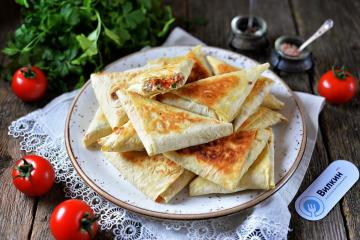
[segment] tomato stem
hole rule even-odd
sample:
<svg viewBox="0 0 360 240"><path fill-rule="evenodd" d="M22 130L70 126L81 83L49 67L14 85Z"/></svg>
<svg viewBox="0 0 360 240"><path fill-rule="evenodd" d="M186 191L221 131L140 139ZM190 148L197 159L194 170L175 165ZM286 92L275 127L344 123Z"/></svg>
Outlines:
<svg viewBox="0 0 360 240"><path fill-rule="evenodd" d="M23 162L23 165L17 166L14 168L20 172L20 174L16 175L15 178L21 177L22 178L29 178L31 176L31 172L34 168L32 164L28 163L24 158L22 158Z"/></svg>
<svg viewBox="0 0 360 240"><path fill-rule="evenodd" d="M333 67L332 65L332 69L334 76L340 80L344 80L347 76L348 78L348 74L346 72L346 68L347 67L343 66L340 68L336 68L335 64Z"/></svg>
<svg viewBox="0 0 360 240"><path fill-rule="evenodd" d="M92 230L92 224L98 220L99 216L97 216L91 217L89 212L85 212L83 216L80 221L80 229L89 233L90 237L90 239L93 239L94 237L94 232Z"/></svg>
<svg viewBox="0 0 360 240"><path fill-rule="evenodd" d="M21 72L24 76L26 78L35 78L36 76L35 72L31 70L31 68L32 67L28 66L26 67L26 71L22 69Z"/></svg>

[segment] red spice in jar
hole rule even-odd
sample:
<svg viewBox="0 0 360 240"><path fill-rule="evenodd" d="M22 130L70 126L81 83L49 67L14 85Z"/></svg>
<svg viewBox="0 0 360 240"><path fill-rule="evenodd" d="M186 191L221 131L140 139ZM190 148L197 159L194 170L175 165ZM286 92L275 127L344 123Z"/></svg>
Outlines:
<svg viewBox="0 0 360 240"><path fill-rule="evenodd" d="M298 48L295 44L288 43L284 43L280 45L280 50L285 54L289 56L296 57L300 56L300 52Z"/></svg>

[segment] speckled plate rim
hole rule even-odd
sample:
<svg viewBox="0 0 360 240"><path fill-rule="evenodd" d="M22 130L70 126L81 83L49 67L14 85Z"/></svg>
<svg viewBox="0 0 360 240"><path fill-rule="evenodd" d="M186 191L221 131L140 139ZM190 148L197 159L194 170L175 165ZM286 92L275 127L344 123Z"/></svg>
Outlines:
<svg viewBox="0 0 360 240"><path fill-rule="evenodd" d="M151 217L158 218L176 220L196 220L207 219L231 215L250 208L260 203L274 194L289 180L296 170L300 163L305 150L307 137L307 130L305 121L305 117L302 105L297 100L289 86L278 76L280 80L288 89L293 97L296 104L298 106L302 121L303 132L300 150L293 164L284 176L275 184L275 188L265 191L253 199L247 202L231 208L215 212L196 214L173 214L154 211L135 206L120 200L102 189L89 177L84 172L75 158L70 141L70 119L74 109L80 96L90 83L90 81L87 81L74 99L71 105L66 119L65 132L64 131L66 149L70 159L76 171L88 186L92 188L95 192L107 200L118 206L137 213ZM215 47L205 46L206 48L228 52L230 54L234 54L241 58L246 58L250 59L255 63L259 64L257 61L245 56L228 50ZM116 63L139 53L140 52L135 52L119 59L108 65L107 68ZM189 46L174 46L170 47L154 47L145 51L178 47L191 47ZM276 75L272 70L271 72Z"/></svg>

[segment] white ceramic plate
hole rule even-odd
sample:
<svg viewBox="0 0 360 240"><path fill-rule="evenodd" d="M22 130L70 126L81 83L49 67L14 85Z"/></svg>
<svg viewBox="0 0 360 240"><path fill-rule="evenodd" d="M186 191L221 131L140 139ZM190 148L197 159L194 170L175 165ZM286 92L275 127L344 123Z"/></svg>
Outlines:
<svg viewBox="0 0 360 240"><path fill-rule="evenodd" d="M281 112L290 121L286 124L280 124L274 127L275 141L275 170L276 188L268 191L247 191L225 195L213 195L193 197L188 197L188 189L185 189L180 193L168 204L157 203L148 198L124 179L121 175L111 164L107 162L99 151L85 149L82 144L82 138L98 106L93 90L88 82L82 89L75 99L69 112L65 134L65 138L68 152L75 168L79 174L91 188L106 199L124 208L143 214L155 217L174 219L201 219L221 216L231 214L255 205L270 196L280 188L291 176L300 162L305 146L306 136L304 120L301 109L287 85L276 75L272 71L267 71L263 74L276 82L271 92L287 104ZM159 47L136 53L122 58L108 66L106 71L120 71L144 65L148 60L163 57L171 57L185 54L191 47ZM211 47L202 47L205 53L216 57L238 67L245 68L253 66L256 62L244 56L222 49Z"/></svg>

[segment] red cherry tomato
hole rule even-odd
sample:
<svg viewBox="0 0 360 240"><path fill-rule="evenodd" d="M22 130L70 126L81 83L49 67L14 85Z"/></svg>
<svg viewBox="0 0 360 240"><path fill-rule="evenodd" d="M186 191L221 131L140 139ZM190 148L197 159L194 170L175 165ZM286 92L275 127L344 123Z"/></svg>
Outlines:
<svg viewBox="0 0 360 240"><path fill-rule="evenodd" d="M53 185L55 178L55 173L51 164L44 158L39 156L33 155L27 155L21 159L16 162L15 166L12 171L13 183L17 189L29 196L38 196L42 195L46 193L50 190Z"/></svg>
<svg viewBox="0 0 360 240"><path fill-rule="evenodd" d="M50 225L51 231L53 235L56 240L70 240L68 239L84 240L93 239L96 234L98 226L96 222L97 218L92 210L88 204L83 201L75 199L70 199L72 200L67 200L61 203L56 207L51 215L50 221Z"/></svg>
<svg viewBox="0 0 360 240"><path fill-rule="evenodd" d="M13 76L11 86L13 91L15 95L24 101L35 101L40 99L44 95L47 88L48 82L43 72L38 68L34 66L29 67L24 67L17 70Z"/></svg>
<svg viewBox="0 0 360 240"><path fill-rule="evenodd" d="M351 100L355 95L357 91L357 83L355 78L347 71L345 71L344 67L337 69L333 68L333 69L323 74L319 81L318 86L318 91L321 96L325 97L328 102L335 104L340 104L345 103Z"/></svg>

